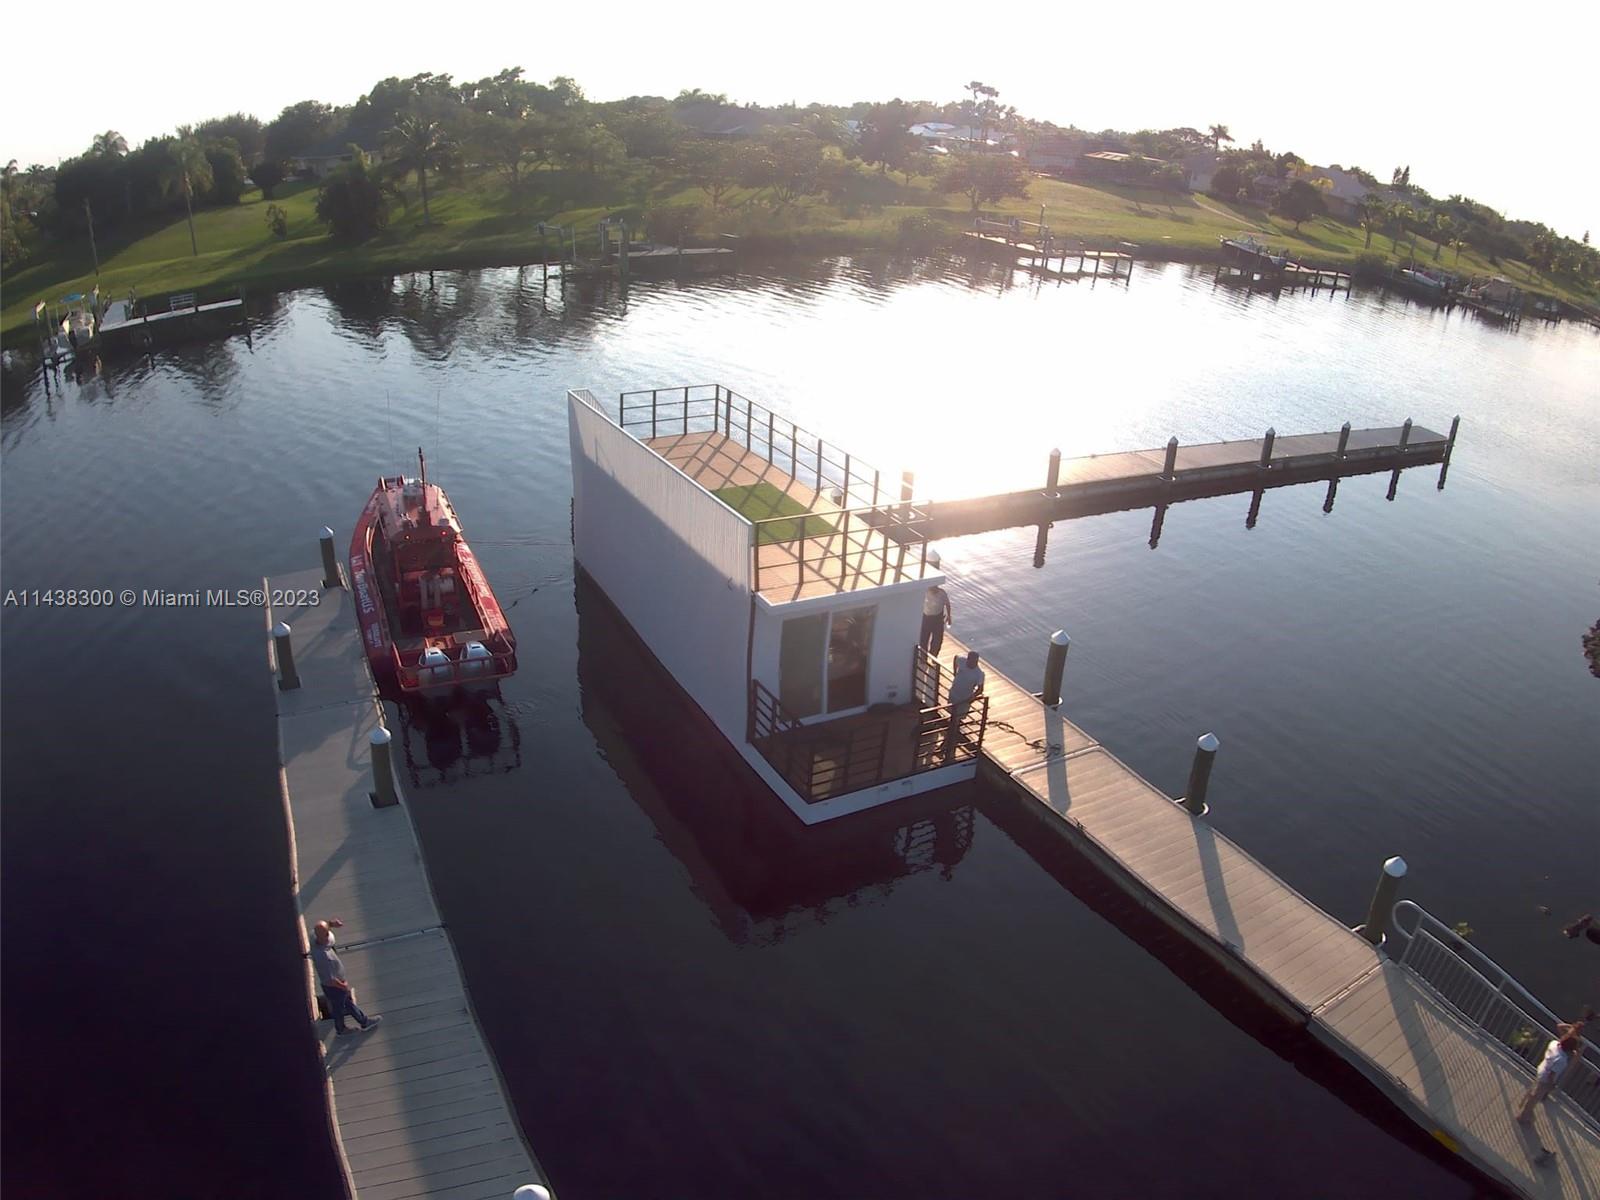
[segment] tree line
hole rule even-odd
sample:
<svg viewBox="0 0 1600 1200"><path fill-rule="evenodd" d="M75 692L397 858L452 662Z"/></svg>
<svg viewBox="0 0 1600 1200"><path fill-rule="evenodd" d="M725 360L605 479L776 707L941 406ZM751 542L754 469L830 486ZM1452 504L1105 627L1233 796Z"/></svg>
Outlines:
<svg viewBox="0 0 1600 1200"><path fill-rule="evenodd" d="M668 182L697 189L714 215L737 193L780 212L816 196L847 209L872 177L964 198L970 211L1027 192L1027 154L1045 139L1067 136L1083 149L1123 151L1122 183L1177 192L1189 187L1182 159L1209 150L1220 159L1210 189L1223 198L1245 197L1262 174L1281 181L1273 208L1297 225L1324 212L1323 190L1298 155L1236 146L1227 126L1093 133L1028 118L1001 102L998 88L973 79L949 102L893 100L841 106L791 104L768 108L730 103L726 96L690 88L673 98L639 96L595 102L568 76L537 83L514 67L467 82L434 72L384 79L347 107L303 99L266 122L243 112L217 117L131 147L114 129L97 134L86 151L55 168L6 166L3 247L7 268L50 239L80 237L89 219L109 231L179 214L189 218L192 250L199 253L191 219L196 208L237 204L251 183L268 199L311 157L350 154L349 165L320 184L316 213L336 236L359 241L383 228L396 202L410 205L413 180L424 223L433 222L431 187L469 168L496 172L514 203L564 189L564 200L641 207ZM1358 218L1368 237L1388 235L1392 250L1421 236L1438 260L1446 249L1476 248L1492 261L1512 257L1581 281L1600 280L1600 258L1592 248L1535 223L1509 220L1467 196L1434 199L1401 168ZM681 203L646 211L657 237L684 236L700 218ZM965 134L936 149L912 127L937 120L962 127ZM281 236L288 231L283 208L268 208L268 224ZM1351 168L1375 189L1376 178Z"/></svg>

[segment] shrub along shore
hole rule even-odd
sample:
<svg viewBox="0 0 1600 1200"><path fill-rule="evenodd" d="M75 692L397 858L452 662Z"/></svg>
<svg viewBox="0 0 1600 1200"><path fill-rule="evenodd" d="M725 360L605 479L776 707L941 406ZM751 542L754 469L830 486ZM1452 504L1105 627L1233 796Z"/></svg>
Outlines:
<svg viewBox="0 0 1600 1200"><path fill-rule="evenodd" d="M588 203L582 173L549 169L529 172L515 190L496 172L466 169L448 178L431 178L427 220L414 187L393 201L387 227L360 243L336 241L316 215L316 183L280 184L270 202L253 190L234 205L195 212L193 245L183 216L101 237L97 278L87 237L56 245L48 255L6 274L0 324L6 345L30 344L32 305L99 285L103 297L152 297L172 292L289 288L418 270L534 264L556 244L538 233L540 221L572 228L581 255L592 256L601 217L627 217L636 240L652 235L660 242L704 243L721 234L738 235L746 252L817 255L874 249L925 251L957 244L972 218L965 196L941 194L922 177L903 183L888 174L861 170L845 195L800 198L784 204L767 189L731 188L712 206L704 190L686 182L664 183L623 203ZM1420 235L1398 240L1323 216L1294 224L1259 207L1203 195L1033 178L1024 196L985 206L985 215L1045 221L1057 236L1095 248L1127 248L1144 260L1210 261L1218 255L1219 238L1248 231L1310 264L1376 274L1388 265L1412 260L1465 275L1501 275L1527 290L1581 303L1589 299L1521 262L1486 261L1476 249L1441 246Z"/></svg>

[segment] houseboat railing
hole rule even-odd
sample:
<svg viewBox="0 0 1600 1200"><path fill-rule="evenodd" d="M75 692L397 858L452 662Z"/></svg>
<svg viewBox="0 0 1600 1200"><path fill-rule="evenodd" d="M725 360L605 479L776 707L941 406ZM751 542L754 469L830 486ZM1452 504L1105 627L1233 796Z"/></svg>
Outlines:
<svg viewBox="0 0 1600 1200"><path fill-rule="evenodd" d="M829 721L806 726L793 717L759 680L751 680L748 718L749 740L777 772L809 804L950 765L975 760L981 753L988 712L988 696L978 696L959 713L950 704L935 704L915 710L914 722L888 713L878 720L847 718L835 728ZM910 738L909 747L902 741L899 754L891 754L893 738Z"/></svg>
<svg viewBox="0 0 1600 1200"><path fill-rule="evenodd" d="M773 571L796 570L798 584L814 578L832 582L840 591L864 584L880 585L925 577L928 567L927 509L907 502L840 510L825 509L752 521L752 579L755 592L763 590L763 569L770 585ZM787 554L766 554L767 562L763 567L763 548L781 547Z"/></svg>
<svg viewBox="0 0 1600 1200"><path fill-rule="evenodd" d="M1412 901L1402 899L1393 909L1393 927L1407 942L1396 960L1462 1017L1513 1054L1533 1076L1548 1043L1556 1037L1557 1016L1492 959ZM1590 1124L1600 1129L1600 1053L1591 1041L1584 1040L1582 1054L1569 1064L1557 1087Z"/></svg>
<svg viewBox="0 0 1600 1200"><path fill-rule="evenodd" d="M696 434L720 434L750 451L843 509L874 507L891 498L890 483L880 470L768 408L718 383L627 391L619 395L617 414L619 426L641 440Z"/></svg>

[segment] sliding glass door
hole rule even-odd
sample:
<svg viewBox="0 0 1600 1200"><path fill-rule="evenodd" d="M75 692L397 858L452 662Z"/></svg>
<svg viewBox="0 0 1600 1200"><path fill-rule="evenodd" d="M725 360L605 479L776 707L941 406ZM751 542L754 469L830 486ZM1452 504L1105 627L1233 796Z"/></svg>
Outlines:
<svg viewBox="0 0 1600 1200"><path fill-rule="evenodd" d="M876 606L863 606L791 618L783 622L780 646L779 677L779 699L784 708L796 719L866 707Z"/></svg>

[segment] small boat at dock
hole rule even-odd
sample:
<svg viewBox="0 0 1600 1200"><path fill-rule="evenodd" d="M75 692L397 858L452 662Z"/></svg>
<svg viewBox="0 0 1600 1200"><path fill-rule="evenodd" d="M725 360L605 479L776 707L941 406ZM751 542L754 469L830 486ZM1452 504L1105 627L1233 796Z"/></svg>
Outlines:
<svg viewBox="0 0 1600 1200"><path fill-rule="evenodd" d="M419 448L419 478L381 477L355 526L350 551L350 580L365 652L381 692L390 698L418 697L445 698L457 692L489 690L516 670L515 638L443 489L427 481L425 460Z"/></svg>

